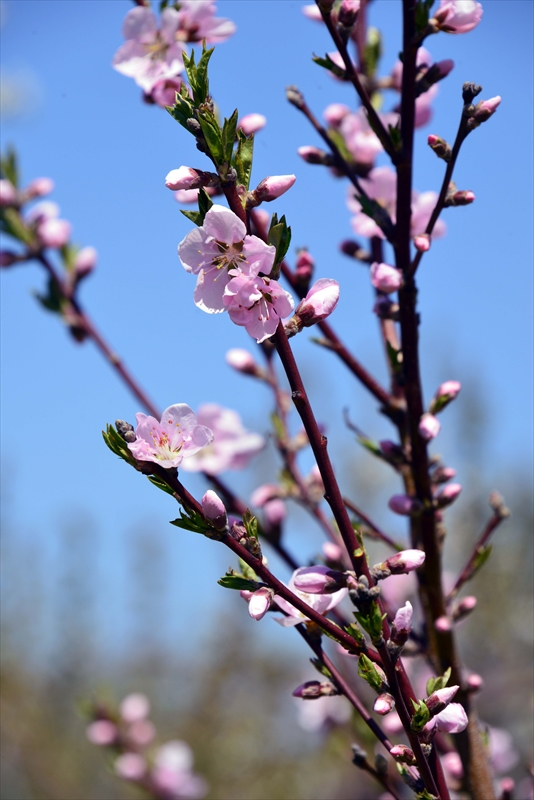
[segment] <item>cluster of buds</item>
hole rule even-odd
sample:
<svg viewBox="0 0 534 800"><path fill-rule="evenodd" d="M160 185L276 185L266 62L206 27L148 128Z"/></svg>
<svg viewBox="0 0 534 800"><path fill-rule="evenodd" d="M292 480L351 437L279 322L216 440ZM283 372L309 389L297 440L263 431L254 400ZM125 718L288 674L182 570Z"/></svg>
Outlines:
<svg viewBox="0 0 534 800"><path fill-rule="evenodd" d="M335 310L339 299L339 284L334 279L318 279L311 288L304 299L298 305L289 321L284 325L287 337L291 337L297 334L305 327L309 327L326 318Z"/></svg>
<svg viewBox="0 0 534 800"><path fill-rule="evenodd" d="M113 767L117 776L141 788L156 800L193 800L204 797L208 788L204 779L193 772L193 754L189 745L179 740L172 740L155 747L156 728L148 718L150 707L149 699L141 693L133 693L124 698L116 712L100 704L90 711L92 719L86 730L87 739L94 745L108 748L113 754Z"/></svg>

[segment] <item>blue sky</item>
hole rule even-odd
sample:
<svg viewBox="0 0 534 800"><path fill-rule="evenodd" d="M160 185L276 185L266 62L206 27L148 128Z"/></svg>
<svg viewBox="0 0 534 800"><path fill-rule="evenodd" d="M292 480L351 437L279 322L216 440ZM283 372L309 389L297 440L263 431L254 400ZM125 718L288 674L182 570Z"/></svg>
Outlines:
<svg viewBox="0 0 534 800"><path fill-rule="evenodd" d="M122 41L121 22L132 4L126 1L3 0L2 76L22 82L20 114L3 118L2 146L13 142L20 155L23 182L45 174L57 183L53 198L73 225L73 240L98 248L100 264L80 295L89 312L161 408L176 402L215 402L238 409L249 428L268 431L269 399L262 388L234 373L223 362L229 347L256 348L252 339L225 316L208 317L192 304L193 279L181 269L175 248L191 227L162 181L169 170L183 164L207 168L188 136L164 111L141 103L139 87L111 68L111 58ZM424 383L427 399L441 380L460 379L466 394L481 392L489 412L481 483L489 493L496 481L532 472L532 3L521 0L489 0L480 27L465 36L435 35L426 44L435 59L454 58L456 68L441 85L432 122L417 133L416 189L439 189L444 166L425 145L428 132L453 140L461 109L461 85L466 79L482 84L484 99L501 94L504 100L495 116L467 139L454 177L459 187L475 191L474 205L445 211L449 233L425 257L419 275ZM16 521L19 542L53 566L61 520L88 513L100 532L101 580L120 588L129 529L135 525L153 526L170 542L177 600L192 587L189 564L204 561L206 578L193 616L199 623L215 602L234 602L213 584L231 560L211 543L169 528L167 521L176 514L172 502L112 456L103 445L99 431L118 416L132 421L138 406L90 344L76 345L52 316L40 310L31 294L44 286L40 270L34 264L2 273L2 442L7 514ZM318 116L329 102L355 103L351 88L333 80L309 58L331 49L326 30L301 16L301 1L219 2L219 13L236 21L237 35L215 50L211 73L212 92L222 114L259 112L267 115L268 126L257 136L253 183L270 174L296 173L296 185L269 210L285 213L293 229L293 245L308 246L317 262L317 277L333 277L341 282L341 300L332 322L368 368L384 382L385 370L367 271L339 254L338 243L351 235L345 185L321 168L305 165L295 152L303 144L321 144L303 117L285 101L284 86L297 83ZM375 402L303 334L294 341L319 419L327 423L337 458L346 439L340 415L343 408L376 439L391 434L386 421L375 414ZM399 49L399 3L375 0L370 19L384 34L383 74L388 74ZM455 432L459 411L447 410L438 449L451 464L459 450ZM320 544L317 533L301 526L289 536L303 560ZM257 468L236 479L244 495L270 476L260 471L275 462L267 453ZM383 522L400 531L403 526L383 509ZM204 490L201 479L187 479L197 496ZM121 616L117 599L110 616L120 628ZM384 492L395 488L384 479Z"/></svg>

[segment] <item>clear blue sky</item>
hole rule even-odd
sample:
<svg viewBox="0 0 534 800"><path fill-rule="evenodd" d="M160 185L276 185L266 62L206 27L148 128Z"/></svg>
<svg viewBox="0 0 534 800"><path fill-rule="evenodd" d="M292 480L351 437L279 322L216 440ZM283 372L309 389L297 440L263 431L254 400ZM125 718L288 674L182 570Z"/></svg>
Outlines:
<svg viewBox="0 0 534 800"><path fill-rule="evenodd" d="M254 342L225 316L207 317L192 304L193 280L180 266L175 247L191 227L162 181L169 170L183 164L207 168L188 135L162 110L142 104L136 84L110 68L112 56L122 41L121 22L132 5L126 1L3 0L2 65L4 78L24 81L23 113L2 120L2 141L18 147L24 181L46 174L57 182L53 198L73 225L73 240L99 250L98 270L83 288L82 299L99 326L160 406L213 401L238 409L249 428L267 431L269 403L263 390L225 367L224 356L229 347L255 348ZM480 387L489 410L483 483L488 492L501 477L531 470L532 424L532 3L521 0L489 0L480 26L467 36L435 36L426 43L435 59L454 58L457 67L441 85L432 123L418 133L416 189L439 189L443 166L425 144L428 132L453 140L461 108L461 85L466 79L482 84L484 99L500 94L504 99L496 115L466 141L455 176L458 186L476 192L474 205L445 211L449 235L434 244L421 269L422 356L427 398L442 379L459 379L468 393ZM99 438L102 427L117 417L132 419L139 407L89 343L77 347L54 318L38 307L31 293L44 285L37 265L2 273L2 412L3 471L8 514L16 520L20 541L46 563L53 564L58 524L69 515L89 513L101 533L101 580L120 584L128 529L139 522L152 526L172 541L174 584L188 591L188 561L207 558L206 581L196 613L198 623L214 603L234 601L213 583L232 560L219 547L171 528L166 522L176 514L172 502L112 456ZM343 181L336 181L324 170L304 164L295 152L301 144L321 144L302 116L285 101L284 86L297 83L318 116L329 102L355 103L351 88L333 80L309 59L331 49L326 30L301 16L302 3L292 0L241 2L219 2L219 15L233 18L239 30L230 41L218 47L212 60L212 92L222 113L265 113L269 125L257 136L254 182L270 174L296 173L297 183L272 209L290 220L294 246L308 246L317 261L317 277L334 277L341 282L341 302L332 321L365 364L384 381L385 371L372 308L372 293L366 271L339 254L338 242L351 235ZM320 419L327 422L335 446L342 442L341 411L344 406L377 439L389 435L387 422L374 415L375 402L338 369L331 354L317 351L304 334L295 341ZM387 75L399 49L399 3L377 0L371 6L371 22L382 29L385 41L383 73ZM449 410L438 449L454 464L456 409ZM261 480L257 471L238 478L244 493ZM302 559L311 555L302 533L292 535ZM203 482L188 477L188 485L200 495ZM397 524L385 510L382 517L392 528Z"/></svg>

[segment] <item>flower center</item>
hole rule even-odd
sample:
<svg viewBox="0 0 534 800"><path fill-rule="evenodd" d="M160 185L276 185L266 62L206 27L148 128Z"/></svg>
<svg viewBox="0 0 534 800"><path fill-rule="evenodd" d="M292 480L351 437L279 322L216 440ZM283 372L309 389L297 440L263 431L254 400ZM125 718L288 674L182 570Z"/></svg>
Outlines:
<svg viewBox="0 0 534 800"><path fill-rule="evenodd" d="M216 240L216 244L220 252L220 255L213 257L212 264L219 270L226 268L228 269L237 268L240 263L246 260L246 259L242 252L244 242L242 241L230 244Z"/></svg>

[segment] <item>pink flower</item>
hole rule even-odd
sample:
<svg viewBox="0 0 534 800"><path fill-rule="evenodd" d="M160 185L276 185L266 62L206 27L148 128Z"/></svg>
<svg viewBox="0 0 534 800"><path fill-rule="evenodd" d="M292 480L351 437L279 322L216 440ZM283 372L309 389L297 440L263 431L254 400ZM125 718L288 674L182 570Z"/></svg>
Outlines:
<svg viewBox="0 0 534 800"><path fill-rule="evenodd" d="M156 17L152 10L145 6L138 6L128 11L123 24L123 34L126 41L117 51L112 62L114 68L122 74L132 78L145 92L150 93L155 84L162 79L173 78L183 70L183 62L182 58L183 46L175 40L180 23L179 11L170 7L164 8L161 14L161 26L158 30Z"/></svg>
<svg viewBox="0 0 534 800"><path fill-rule="evenodd" d="M236 30L235 24L229 19L215 17L216 5L212 0L180 0L180 8L178 14L178 25L177 38L183 41L192 42L201 42L204 38L208 44L218 44L227 40Z"/></svg>
<svg viewBox="0 0 534 800"><path fill-rule="evenodd" d="M346 585L346 579L343 574L332 570L328 567L323 565L317 565L300 569L294 580L294 585L298 590L312 594L330 594Z"/></svg>
<svg viewBox="0 0 534 800"><path fill-rule="evenodd" d="M208 788L205 780L192 772L193 756L191 749L186 743L179 740L171 740L158 749L154 761L154 765L151 771L151 777L158 790L170 798L194 800L204 797Z"/></svg>
<svg viewBox="0 0 534 800"><path fill-rule="evenodd" d="M240 274L230 280L225 289L224 302L228 309L229 315L234 324L244 326L248 333L260 344L275 333L279 320L287 316L293 311L294 302L290 294L283 289L277 281L264 277L248 276L244 274Z"/></svg>
<svg viewBox="0 0 534 800"><path fill-rule="evenodd" d="M406 601L405 605L399 609L396 613L393 624L397 631L411 631L411 623L413 612L413 608L410 602Z"/></svg>
<svg viewBox="0 0 534 800"><path fill-rule="evenodd" d="M168 77L157 80L148 94L147 92L147 98L152 101L160 107L173 106L175 103L176 97L176 93L179 92L182 82L179 78L170 78Z"/></svg>
<svg viewBox="0 0 534 800"><path fill-rule="evenodd" d="M425 726L424 730L429 731L435 726L440 731L452 734L462 732L467 726L468 722L467 715L462 705L458 703L450 703L447 707L428 722Z"/></svg>
<svg viewBox="0 0 534 800"><path fill-rule="evenodd" d="M32 199L50 194L54 188L54 181L47 177L41 177L31 181L26 188L24 192L26 201Z"/></svg>
<svg viewBox="0 0 534 800"><path fill-rule="evenodd" d="M226 355L226 360L227 364L237 371L250 375L257 375L259 368L251 354L246 350L239 348L233 348L228 351Z"/></svg>
<svg viewBox="0 0 534 800"><path fill-rule="evenodd" d="M302 13L309 19L316 21L323 22L322 17L319 9L316 4L312 4L301 7Z"/></svg>
<svg viewBox="0 0 534 800"><path fill-rule="evenodd" d="M150 704L148 699L144 694L138 693L133 693L123 699L119 707L120 714L123 720L130 723L140 720L145 719L148 715L150 711Z"/></svg>
<svg viewBox="0 0 534 800"><path fill-rule="evenodd" d="M183 403L170 406L163 412L160 423L154 418L141 413L136 414L137 423L135 443L128 443L128 447L137 460L154 462L165 468L179 467L183 459L194 455L200 450L213 441L213 434L210 429L197 423L197 419L190 407Z"/></svg>
<svg viewBox="0 0 534 800"><path fill-rule="evenodd" d="M183 470L196 472L203 471L215 476L227 470L238 470L246 468L253 457L263 449L265 442L264 438L259 434L247 431L243 425L240 416L233 410L224 408L214 403L200 405L197 414L197 419L200 425L206 426L206 430L210 430L212 437L207 446L187 460L183 466Z"/></svg>
<svg viewBox="0 0 534 800"><path fill-rule="evenodd" d="M297 588L295 582L306 568L299 568L293 574L289 582L288 587L299 597L316 611L321 614L325 614L329 610L337 605L344 599L348 592L347 588L341 588L340 590L330 594L310 594ZM286 612L290 616L275 619L282 627L290 627L298 624L307 621L307 617L295 608L287 601L276 594L275 599L276 603L280 609Z"/></svg>
<svg viewBox="0 0 534 800"><path fill-rule="evenodd" d="M371 267L370 273L372 285L377 289L385 293L391 293L396 291L403 286L403 275L399 270L387 264L374 262Z"/></svg>
<svg viewBox="0 0 534 800"><path fill-rule="evenodd" d="M267 587L261 587L261 588L252 593L251 594L248 600L248 608L250 616L257 621L261 620L268 611L271 606L273 597L273 591Z"/></svg>
<svg viewBox="0 0 534 800"><path fill-rule="evenodd" d="M257 113L251 113L241 118L238 122L238 129L242 130L245 135L249 136L256 133L265 127L267 120L264 115Z"/></svg>
<svg viewBox="0 0 534 800"><path fill-rule="evenodd" d="M115 771L122 779L133 781L139 781L145 774L147 765L145 759L139 754L130 752L126 752L118 756L114 764Z"/></svg>
<svg viewBox="0 0 534 800"><path fill-rule="evenodd" d="M356 113L348 113L343 116L339 124L339 130L343 137L346 145L355 162L369 166L373 164L376 157L383 149L380 141L369 125L366 115L363 109L359 109Z"/></svg>
<svg viewBox="0 0 534 800"><path fill-rule="evenodd" d="M89 724L86 730L86 736L91 743L101 746L106 746L114 743L117 737L117 728L115 724L109 720L97 720Z"/></svg>
<svg viewBox="0 0 534 800"><path fill-rule="evenodd" d="M49 217L44 219L37 224L36 232L40 243L45 247L58 248L62 247L68 243L70 237L72 226L68 221Z"/></svg>
<svg viewBox="0 0 534 800"><path fill-rule="evenodd" d="M94 269L97 261L97 252L95 248L91 247L83 247L76 255L74 261L74 269L78 279L88 276Z"/></svg>
<svg viewBox="0 0 534 800"><path fill-rule="evenodd" d="M348 105L337 103L332 103L323 111L323 116L327 123L333 127L338 128L345 117L352 112Z"/></svg>
<svg viewBox="0 0 534 800"><path fill-rule="evenodd" d="M459 34L471 31L480 23L483 11L482 5L474 0L440 0L440 5L434 15L432 22L435 23L438 29L444 32L454 34Z"/></svg>
<svg viewBox="0 0 534 800"><path fill-rule="evenodd" d="M282 499L276 498L267 501L263 506L264 516L267 523L272 526L277 526L281 524L287 515L286 505Z"/></svg>
<svg viewBox="0 0 534 800"><path fill-rule="evenodd" d="M216 529L224 529L227 524L227 516L226 509L222 501L216 493L212 490L208 490L202 498L202 507L205 518L211 521Z"/></svg>
<svg viewBox="0 0 534 800"><path fill-rule="evenodd" d="M16 202L17 198L17 192L14 186L9 180L5 179L0 179L0 206L4 207L12 205Z"/></svg>
<svg viewBox="0 0 534 800"><path fill-rule="evenodd" d="M428 413L424 413L421 418L418 427L419 436L426 441L429 441L433 439L438 435L441 428L441 424L437 418L432 414Z"/></svg>
<svg viewBox="0 0 534 800"><path fill-rule="evenodd" d="M389 508L397 514L409 516L419 510L419 503L416 499L406 495L393 495L388 502Z"/></svg>
<svg viewBox="0 0 534 800"><path fill-rule="evenodd" d="M144 747L150 743L156 737L156 728L151 721L144 719L139 719L132 723L128 727L127 734L128 740L139 747Z"/></svg>
<svg viewBox="0 0 534 800"><path fill-rule="evenodd" d="M310 326L328 317L336 308L339 298L340 291L338 282L332 279L320 279L313 284L306 296L299 304L294 314L298 316L305 327Z"/></svg>
<svg viewBox="0 0 534 800"><path fill-rule="evenodd" d="M213 205L205 215L203 226L193 229L178 246L178 253L183 266L187 271L198 275L194 298L197 306L208 313L220 313L228 306L227 298L222 299L228 283L237 276L257 276L260 271L268 275L273 265L276 252L275 247L266 244L256 236L248 236L244 224L233 212L221 205Z"/></svg>

